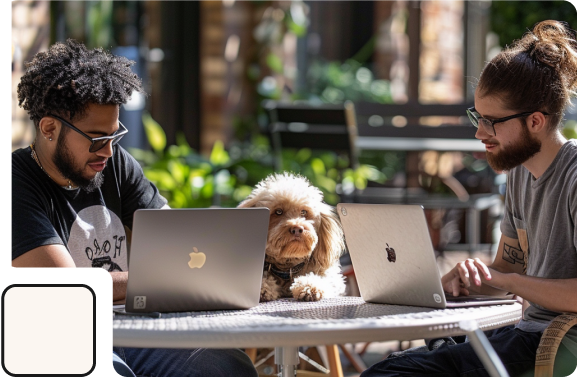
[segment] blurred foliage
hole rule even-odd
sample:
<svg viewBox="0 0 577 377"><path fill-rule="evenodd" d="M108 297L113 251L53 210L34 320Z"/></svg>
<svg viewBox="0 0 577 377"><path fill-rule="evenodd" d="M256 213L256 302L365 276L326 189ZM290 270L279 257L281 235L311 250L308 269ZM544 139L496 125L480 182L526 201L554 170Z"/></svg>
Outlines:
<svg viewBox="0 0 577 377"><path fill-rule="evenodd" d="M262 159L266 160L268 153L266 143L259 139L255 140L246 147L235 146L230 153L226 151L222 142L218 141L214 144L210 155L207 159L191 148L183 134L177 135L177 145L166 146L166 137L162 128L149 114L144 114L143 121L147 137L153 151L130 148L130 153L142 164L145 176L156 185L163 196L167 198L169 205L174 208L200 208L215 205L227 207L234 207L251 192L253 186L273 170L266 167L267 163L258 163Z"/></svg>
<svg viewBox="0 0 577 377"><path fill-rule="evenodd" d="M105 46L110 46L112 39L113 1L86 1L86 22L88 26L86 30L86 44L88 48L100 47Z"/></svg>
<svg viewBox="0 0 577 377"><path fill-rule="evenodd" d="M567 1L492 1L490 10L491 28L499 37L499 43L503 46L511 44L515 40L520 38L523 34L532 29L535 24L544 20L550 20L567 21L572 29L577 29L577 12L574 5Z"/></svg>
<svg viewBox="0 0 577 377"><path fill-rule="evenodd" d="M255 47L246 72L248 81L252 83L255 112L252 116L237 117L234 122L235 136L241 140L247 140L257 133L266 132L268 120L265 112L261 105L264 100L290 101L305 100L314 103L327 103L336 104L343 103L347 100L383 103L392 103L390 85L388 81L375 78L370 68L364 63L373 53L375 46L375 37L371 38L354 56L344 62L326 61L319 57L310 56L311 62L304 73L306 84L302 87L296 86L300 73L292 67L286 66L283 45L285 38L306 38L309 21L309 6L301 1L279 2L257 2L262 9L261 21L255 26L253 33Z"/></svg>
<svg viewBox="0 0 577 377"><path fill-rule="evenodd" d="M390 81L384 80L376 79L372 71L364 65L353 59L349 59L343 63L337 62L327 62L317 59L311 65L308 72L308 92L306 96L308 100L320 102L337 104L349 100L356 102L361 101L383 103L393 103L390 87Z"/></svg>
<svg viewBox="0 0 577 377"><path fill-rule="evenodd" d="M250 114L236 117L233 121L234 135L226 150L221 140L215 143L208 158L204 157L190 147L182 135L178 137L177 145L166 146L166 137L162 128L149 114L143 114L143 123L152 151L131 149L130 153L142 164L145 175L157 186L172 208L217 206L234 207L248 195L257 183L273 172L274 155L265 131L268 120L261 104L265 99L288 99L305 98L330 103L337 103L341 95L335 92L342 91L342 103L346 98L388 100L388 84L374 79L371 72L356 61L351 60L344 63L329 63L326 75L321 72L326 70L318 65L311 68L310 76L315 83L310 95L294 94L285 84L294 79L291 72L286 70L282 48L283 41L287 34L292 34L297 38L305 36L309 22L307 5L300 1L287 2L255 2L256 7L262 7L262 19L253 31L256 44L246 73L255 103L255 110ZM322 191L326 202L335 205L359 189L364 189L369 181L383 183L393 174L390 169L378 169L369 164L362 164L356 169L346 168L350 163L332 151L293 150L287 149L282 151L283 170L303 175ZM375 157L371 162L382 161Z"/></svg>
<svg viewBox="0 0 577 377"><path fill-rule="evenodd" d="M564 135L567 139L577 139L577 121L575 120L567 120L565 123L562 131Z"/></svg>
<svg viewBox="0 0 577 377"><path fill-rule="evenodd" d="M378 179L372 179L370 180L381 185L393 180L397 174L405 172L405 153L399 153L395 151L367 150L361 150L359 156L359 163L374 167L379 170L380 174Z"/></svg>
<svg viewBox="0 0 577 377"><path fill-rule="evenodd" d="M280 101L305 101L318 104L323 103L339 104L347 100L391 103L392 99L389 82L385 80L378 80L367 66L361 63L367 60L373 53L376 39L372 38L354 57L344 62L329 62L315 57L305 73L306 85L300 88L295 86L299 73L285 67L282 44L285 38L291 34L296 38L305 38L309 22L309 8L303 1L290 2L262 2L258 5L264 7L261 20L256 26L253 33L256 45L253 61L247 71L247 79L254 84L255 116L236 117L234 121L235 137L239 140L253 139L255 134L266 134L269 120L261 105L264 100L270 99ZM283 170L298 172L308 177L311 182L323 190L327 203L338 203L338 196L349 195L356 189L363 189L369 181L383 183L392 178L395 173L404 169L404 155L394 152L380 152L362 151L359 157L360 166L357 170L343 169L348 163L335 153L328 151L313 151L304 149L299 151L295 150L283 150Z"/></svg>
<svg viewBox="0 0 577 377"><path fill-rule="evenodd" d="M106 1L98 1L90 0L88 1L54 1L50 2L50 24L51 44L57 41L57 29L64 27L66 37L81 41L85 44L87 48L110 48L111 45L115 45L113 34L114 15L118 12L120 2Z"/></svg>
<svg viewBox="0 0 577 377"><path fill-rule="evenodd" d="M221 140L215 143L208 158L204 157L190 147L183 135L178 136L176 145L166 146L166 137L162 128L149 114L144 114L143 121L148 140L153 150L146 150L131 148L130 152L143 167L144 173L149 180L154 183L172 208L202 208L214 205L225 207L234 207L248 195L257 183L273 172L273 156L267 137L258 134L248 142L235 141L231 143L227 152ZM314 152L308 149L283 151L283 170L302 174L324 193L326 203L334 205L341 201L343 195L350 195L357 189L364 189L369 180L380 182L385 181L385 175L374 167L367 165L362 165L356 169L341 169L349 164L330 152Z"/></svg>

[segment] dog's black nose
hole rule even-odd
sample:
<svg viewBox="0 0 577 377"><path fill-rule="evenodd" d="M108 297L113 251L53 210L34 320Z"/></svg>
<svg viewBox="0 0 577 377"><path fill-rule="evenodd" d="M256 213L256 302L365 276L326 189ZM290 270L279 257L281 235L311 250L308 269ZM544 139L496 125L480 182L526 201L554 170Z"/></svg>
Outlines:
<svg viewBox="0 0 577 377"><path fill-rule="evenodd" d="M302 234L304 230L304 227L302 226L292 226L294 227L290 228L290 233L297 236L301 236L299 235Z"/></svg>

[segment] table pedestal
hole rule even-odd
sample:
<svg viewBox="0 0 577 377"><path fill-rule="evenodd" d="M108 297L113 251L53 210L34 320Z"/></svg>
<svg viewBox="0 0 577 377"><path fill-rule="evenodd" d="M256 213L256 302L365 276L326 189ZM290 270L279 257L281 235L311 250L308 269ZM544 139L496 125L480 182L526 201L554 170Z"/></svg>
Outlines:
<svg viewBox="0 0 577 377"><path fill-rule="evenodd" d="M290 346L286 347L275 347L275 363L279 368L279 377L292 377L296 376L297 368L299 361L298 347Z"/></svg>

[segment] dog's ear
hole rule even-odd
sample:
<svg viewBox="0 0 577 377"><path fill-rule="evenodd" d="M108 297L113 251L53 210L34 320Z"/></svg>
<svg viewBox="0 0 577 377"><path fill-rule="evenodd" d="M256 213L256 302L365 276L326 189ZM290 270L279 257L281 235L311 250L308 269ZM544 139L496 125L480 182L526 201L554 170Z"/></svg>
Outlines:
<svg viewBox="0 0 577 377"><path fill-rule="evenodd" d="M258 198L255 195L251 194L236 207L238 208L247 208L256 207L258 202L259 202Z"/></svg>
<svg viewBox="0 0 577 377"><path fill-rule="evenodd" d="M316 247L311 256L311 262L319 269L324 271L337 262L345 249L344 236L342 227L338 216L332 207L323 203L321 207L321 221L318 233L318 242Z"/></svg>

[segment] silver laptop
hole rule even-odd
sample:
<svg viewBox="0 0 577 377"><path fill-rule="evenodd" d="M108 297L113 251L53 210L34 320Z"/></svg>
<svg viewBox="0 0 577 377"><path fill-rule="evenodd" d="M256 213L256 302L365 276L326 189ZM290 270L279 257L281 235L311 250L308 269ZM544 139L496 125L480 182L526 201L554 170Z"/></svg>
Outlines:
<svg viewBox="0 0 577 377"><path fill-rule="evenodd" d="M368 302L403 305L422 306L438 308L501 304L517 302L511 296L497 297L478 295L447 298L442 288L441 279L427 225L423 208L417 205L353 204L341 203L336 206L343 226L346 242L354 269L361 297Z"/></svg>
<svg viewBox="0 0 577 377"><path fill-rule="evenodd" d="M171 209L137 210L134 214L134 218L129 265L129 274L126 298L126 311L139 313L234 309L246 309L257 305L259 301L270 211L266 208L227 209Z"/></svg>

